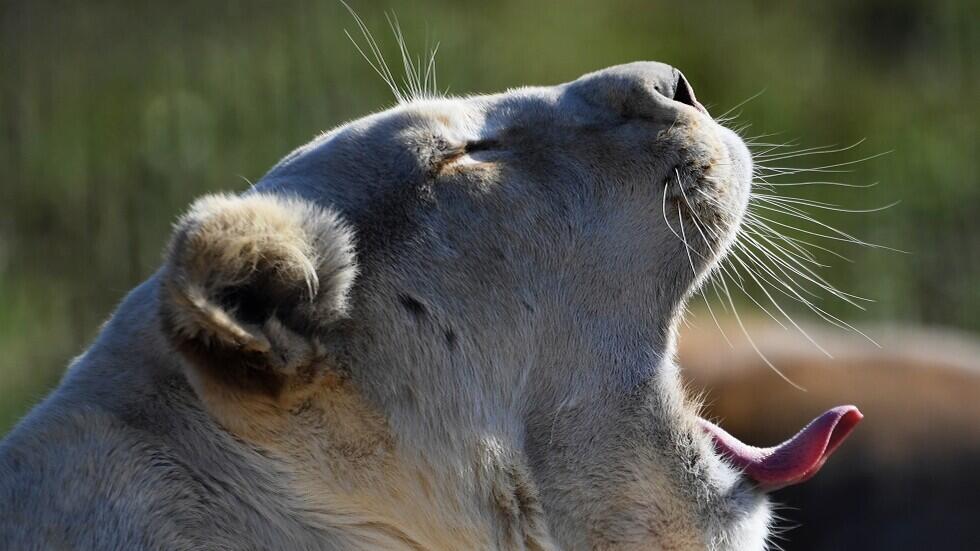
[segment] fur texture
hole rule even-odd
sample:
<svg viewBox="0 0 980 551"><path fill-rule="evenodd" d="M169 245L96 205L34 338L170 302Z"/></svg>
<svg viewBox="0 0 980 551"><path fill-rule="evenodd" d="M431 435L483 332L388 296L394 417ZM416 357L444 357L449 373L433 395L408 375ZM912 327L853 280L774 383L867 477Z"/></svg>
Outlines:
<svg viewBox="0 0 980 551"><path fill-rule="evenodd" d="M0 535L16 548L263 549L762 549L770 516L766 499L713 452L672 361L675 330L684 301L727 249L747 202L752 160L738 136L715 123L692 99L679 71L659 63L636 63L594 73L560 86L516 89L499 95L414 101L335 129L288 155L246 195L202 198L178 223L163 268L127 298L91 349L77 360L60 387L0 445ZM695 235L694 216L710 231L685 245L676 232Z"/></svg>

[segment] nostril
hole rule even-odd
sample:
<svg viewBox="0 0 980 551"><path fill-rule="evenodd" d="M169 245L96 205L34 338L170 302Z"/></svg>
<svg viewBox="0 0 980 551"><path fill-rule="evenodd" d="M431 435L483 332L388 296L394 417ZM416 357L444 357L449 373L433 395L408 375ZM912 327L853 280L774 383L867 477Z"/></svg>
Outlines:
<svg viewBox="0 0 980 551"><path fill-rule="evenodd" d="M673 98L674 100L691 106L695 106L696 101L693 90L690 85L682 74L678 72L678 77Z"/></svg>
<svg viewBox="0 0 980 551"><path fill-rule="evenodd" d="M679 71L677 72L678 78L675 88L674 94L672 99L679 102L693 107L707 114L706 110L696 99L693 89L684 76Z"/></svg>

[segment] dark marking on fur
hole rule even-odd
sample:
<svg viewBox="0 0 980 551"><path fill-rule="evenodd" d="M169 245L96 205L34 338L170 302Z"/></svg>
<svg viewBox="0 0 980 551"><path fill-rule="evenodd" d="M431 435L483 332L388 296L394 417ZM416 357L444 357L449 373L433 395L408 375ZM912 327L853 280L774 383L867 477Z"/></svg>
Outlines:
<svg viewBox="0 0 980 551"><path fill-rule="evenodd" d="M496 260L501 262L506 261L507 257L505 253L498 247L495 246L490 249L490 251Z"/></svg>
<svg viewBox="0 0 980 551"><path fill-rule="evenodd" d="M456 345L457 337L453 329L449 328L444 331L445 341L446 339L447 347L451 350L456 350Z"/></svg>
<svg viewBox="0 0 980 551"><path fill-rule="evenodd" d="M407 294L399 294L398 299L402 306L417 320L421 321L428 315L428 311L424 305L417 299Z"/></svg>

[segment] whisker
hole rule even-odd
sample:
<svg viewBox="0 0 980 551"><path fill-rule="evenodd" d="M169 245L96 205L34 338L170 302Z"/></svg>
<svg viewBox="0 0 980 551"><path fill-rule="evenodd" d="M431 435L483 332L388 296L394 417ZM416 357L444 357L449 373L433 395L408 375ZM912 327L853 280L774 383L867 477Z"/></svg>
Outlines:
<svg viewBox="0 0 980 551"><path fill-rule="evenodd" d="M400 53L405 74L403 81L409 92L409 100L417 99L422 95L420 79L418 71L408 50L406 41L400 27L397 17L393 14L384 13L384 16L393 34Z"/></svg>
<svg viewBox="0 0 980 551"><path fill-rule="evenodd" d="M427 89L432 96L438 96L438 86L436 76L436 57L441 43L436 42L430 52L425 74L425 81Z"/></svg>
<svg viewBox="0 0 980 551"><path fill-rule="evenodd" d="M662 212L664 221L667 227L678 239L683 241L680 235L674 229L670 223L667 218L666 211L666 207L667 189L669 186L670 181L666 179L662 195Z"/></svg>
<svg viewBox="0 0 980 551"><path fill-rule="evenodd" d="M763 88L763 89L744 100L740 102L719 116L715 117L716 120L723 119L733 112L745 105L751 101L757 98L766 92L767 88Z"/></svg>
<svg viewBox="0 0 980 551"><path fill-rule="evenodd" d="M768 233L768 235L781 240L797 243L802 247L811 247L841 259L849 263L853 263L853 260L829 248L795 237L787 235L773 229L765 222L755 217L751 217L751 220L747 215L746 219L755 231L763 231Z"/></svg>
<svg viewBox="0 0 980 551"><path fill-rule="evenodd" d="M777 232L761 232L764 234L784 243L793 250L786 253L792 254L801 260L821 268L827 268L829 266L818 261L815 255L810 251L790 239L784 234ZM746 225L755 233L763 222L760 222L754 215L746 216Z"/></svg>
<svg viewBox="0 0 980 551"><path fill-rule="evenodd" d="M762 352L751 337L734 305L729 289L723 277L721 281L730 306L738 324L747 340L747 341L763 362L785 381L793 387L805 392L806 389L797 384L780 371Z"/></svg>
<svg viewBox="0 0 980 551"><path fill-rule="evenodd" d="M859 239L833 227L812 218L804 213L776 208L771 205L765 205L757 204L756 207L762 209L796 217L825 228L839 235L837 236L829 235L786 224L758 214L756 216L772 224L811 235L831 240L846 242L871 248L888 250L892 251L905 253L905 251L886 246L868 242Z"/></svg>
<svg viewBox="0 0 980 551"><path fill-rule="evenodd" d="M829 358L833 358L833 356L810 336L781 306L768 291L751 270L737 254L732 256L746 267L745 269L756 283L758 288L763 292L773 305L800 333L819 350ZM785 327L780 322L780 326Z"/></svg>
<svg viewBox="0 0 980 551"><path fill-rule="evenodd" d="M396 84L395 79L378 45L370 31L362 19L345 0L339 0L353 18L359 29L363 37L368 48L374 57L374 61L366 54L359 44L345 28L344 32L345 34L360 54L369 65L383 80L389 87L397 102L400 103L405 103L405 97Z"/></svg>
<svg viewBox="0 0 980 551"><path fill-rule="evenodd" d="M860 335L876 346L879 346L878 343L865 334L846 322L826 312L798 293L797 289L808 294L814 295L802 287L789 275L785 273L781 267L777 266L787 279L785 280L775 275L766 264L757 258L753 261L762 269L771 272L773 280L768 281L777 285L777 289L783 294L798 301L820 317L820 318L837 327L844 330L850 330ZM793 284L787 283L787 280Z"/></svg>
<svg viewBox="0 0 980 551"><path fill-rule="evenodd" d="M769 161L788 159L807 156L830 154L844 152L856 148L866 141L865 137L850 145L838 148L836 145L824 146L819 146L801 149L796 151L785 152L769 156L765 155L758 156Z"/></svg>
<svg viewBox="0 0 980 551"><path fill-rule="evenodd" d="M840 291L831 285L811 269L801 262L794 256L787 254L787 251L778 244L763 235L757 235L761 238L769 245L775 248L785 256L781 257L777 255L770 255L770 259L776 262L800 277L830 293L840 299L860 309L864 310L865 308L853 301L855 300L870 301L867 299ZM761 246L752 236L746 234L746 238L762 250L769 252L766 248Z"/></svg>
<svg viewBox="0 0 980 551"><path fill-rule="evenodd" d="M779 187L795 187L821 185L841 187L852 188L871 188L877 186L879 182L875 182L868 184L854 184L832 181L815 181L793 182L770 182L760 178L766 186Z"/></svg>
<svg viewBox="0 0 980 551"><path fill-rule="evenodd" d="M793 204L845 213L870 213L883 211L893 207L901 203L901 199L883 206L865 209L847 209L836 205L813 200L798 198L792 198L758 193L753 195L753 197L762 201L772 203L789 204Z"/></svg>
<svg viewBox="0 0 980 551"><path fill-rule="evenodd" d="M786 174L795 174L803 172L847 172L849 171L834 170L842 167L855 165L877 158L891 154L892 150L889 150L858 159L816 167L805 168L789 167L774 167L763 164L757 164L756 168L760 170L764 170L772 172L779 172L781 175Z"/></svg>
<svg viewBox="0 0 980 551"><path fill-rule="evenodd" d="M675 174L684 200L693 216L693 225L702 237L706 245L710 247L710 243L701 228L699 224L703 225L697 213L689 201L680 178L679 171L675 169ZM727 335L721 326L707 298L704 293L700 293L706 307L713 321L726 342L732 347L733 346ZM687 245L683 222L681 219L680 224L682 234L687 252L688 259L694 276L696 277L697 275L690 252L691 248ZM678 212L680 220L680 207L678 204ZM710 233L710 229L705 226L704 229Z"/></svg>
<svg viewBox="0 0 980 551"><path fill-rule="evenodd" d="M738 269L733 263L729 262L718 267L733 278L732 283L753 303L773 320L777 324L784 329L786 329L785 325L750 293L743 283L745 281ZM748 275L754 279L752 272L747 269ZM732 259L739 260L737 256L733 254ZM733 280L737 278L738 282ZM743 263L743 268L745 267ZM737 275L732 275L734 273Z"/></svg>

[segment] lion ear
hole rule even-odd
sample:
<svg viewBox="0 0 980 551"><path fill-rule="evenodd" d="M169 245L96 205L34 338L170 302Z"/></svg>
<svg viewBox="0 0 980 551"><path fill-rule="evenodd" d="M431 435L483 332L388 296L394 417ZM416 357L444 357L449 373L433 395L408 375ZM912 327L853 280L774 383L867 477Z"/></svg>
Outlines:
<svg viewBox="0 0 980 551"><path fill-rule="evenodd" d="M291 387L310 383L324 368L328 337L338 322L347 316L349 290L356 274L352 233L336 214L303 199L250 193L244 196L212 195L198 199L176 224L162 275L160 311L165 333L191 366L193 380L232 386L233 390L264 393L276 397Z"/></svg>

